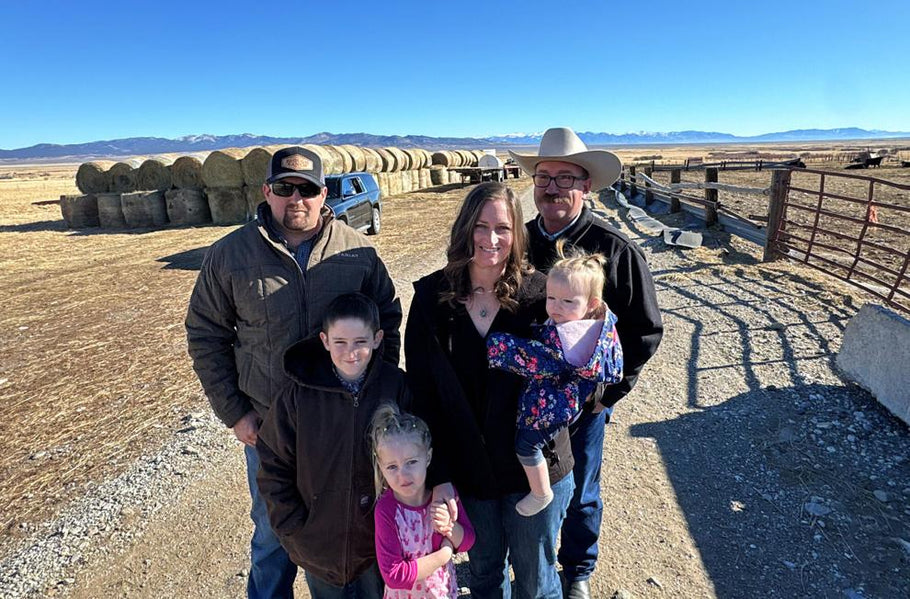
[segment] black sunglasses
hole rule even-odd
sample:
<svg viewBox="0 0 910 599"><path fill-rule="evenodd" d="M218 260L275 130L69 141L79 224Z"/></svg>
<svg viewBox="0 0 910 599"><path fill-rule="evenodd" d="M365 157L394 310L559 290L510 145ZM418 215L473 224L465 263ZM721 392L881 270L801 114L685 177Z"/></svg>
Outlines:
<svg viewBox="0 0 910 599"><path fill-rule="evenodd" d="M301 198L309 198L317 196L320 192L321 188L309 182L297 184L279 181L275 182L270 185L271 191L276 195L282 197L292 197L296 188Z"/></svg>

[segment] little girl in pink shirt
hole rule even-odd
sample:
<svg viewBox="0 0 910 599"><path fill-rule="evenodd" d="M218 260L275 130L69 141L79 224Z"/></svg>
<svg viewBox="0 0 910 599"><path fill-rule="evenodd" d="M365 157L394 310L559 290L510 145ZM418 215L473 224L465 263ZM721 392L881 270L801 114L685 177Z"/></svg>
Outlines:
<svg viewBox="0 0 910 599"><path fill-rule="evenodd" d="M378 407L374 416L371 431L375 477L378 499L374 513L377 562L386 585L384 598L456 598L458 589L452 557L456 552L468 550L474 543L475 535L465 511L456 498L456 518L452 519L449 508L444 502L431 503L431 492L425 486L427 470L432 455L430 431L422 420L410 414L402 413L392 403Z"/></svg>

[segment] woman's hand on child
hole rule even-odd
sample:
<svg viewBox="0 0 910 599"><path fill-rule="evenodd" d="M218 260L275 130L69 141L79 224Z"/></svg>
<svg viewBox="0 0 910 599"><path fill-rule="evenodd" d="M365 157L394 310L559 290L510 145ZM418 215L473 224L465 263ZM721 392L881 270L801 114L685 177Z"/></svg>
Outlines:
<svg viewBox="0 0 910 599"><path fill-rule="evenodd" d="M433 526L434 530L445 537L451 535L454 523L447 504L440 501L431 504L430 508Z"/></svg>
<svg viewBox="0 0 910 599"><path fill-rule="evenodd" d="M432 499L432 503L443 503L447 506L450 519L451 522L455 522L458 517L458 511L454 487L451 483L445 483L437 485L433 488ZM441 531L436 530L441 534L446 534Z"/></svg>

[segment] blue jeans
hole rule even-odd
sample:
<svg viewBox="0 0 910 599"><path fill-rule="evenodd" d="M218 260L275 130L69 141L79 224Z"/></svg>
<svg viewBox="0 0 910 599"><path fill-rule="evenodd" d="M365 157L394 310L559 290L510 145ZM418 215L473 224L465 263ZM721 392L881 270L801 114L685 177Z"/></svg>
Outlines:
<svg viewBox="0 0 910 599"><path fill-rule="evenodd" d="M265 500L260 495L256 478L260 463L257 451L249 446L244 446L246 460L248 481L252 502L250 516L254 524L254 530L251 542L251 565L247 588L248 599L271 598L293 598L293 585L298 567L292 562L273 531L269 522Z"/></svg>
<svg viewBox="0 0 910 599"><path fill-rule="evenodd" d="M305 572L306 580L312 599L381 599L384 592L384 583L379 572L378 566L375 564L355 580L342 587L337 587L310 574Z"/></svg>
<svg viewBox="0 0 910 599"><path fill-rule="evenodd" d="M573 477L568 475L552 485L554 499L544 510L531 517L520 516L515 509L515 504L527 494L523 493L510 494L498 499L484 501L462 496L462 503L476 531L477 540L469 552L470 589L472 599L510 599L512 595L508 569L510 560L514 571L516 594L519 599L562 599L562 591L556 568L556 538L574 487Z"/></svg>
<svg viewBox="0 0 910 599"><path fill-rule="evenodd" d="M570 428L572 450L575 463L573 471L575 488L561 532L561 544L558 557L567 582L587 580L593 573L598 555L598 544L603 508L600 492L601 467L607 410L595 415L585 410Z"/></svg>

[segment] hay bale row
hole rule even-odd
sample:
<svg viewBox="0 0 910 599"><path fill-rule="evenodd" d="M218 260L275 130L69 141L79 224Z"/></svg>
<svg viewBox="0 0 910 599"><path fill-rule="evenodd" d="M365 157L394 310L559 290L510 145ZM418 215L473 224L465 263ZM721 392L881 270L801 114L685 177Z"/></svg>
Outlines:
<svg viewBox="0 0 910 599"><path fill-rule="evenodd" d="M80 165L76 175L76 185L83 194L114 193L131 193L139 191L165 191L172 189L234 188L259 186L264 182L270 158L276 150L285 146L269 146L249 149L230 148L211 152L202 160L197 156L184 156L162 155L155 158L126 160L108 166L102 162L90 162ZM452 167L476 165L482 152L457 150L432 153L422 149L378 148L365 148L351 145L329 146L306 144L305 147L321 157L326 175L357 171L382 172L415 171L437 165Z"/></svg>
<svg viewBox="0 0 910 599"><path fill-rule="evenodd" d="M261 186L243 186L238 188L172 189L165 191L146 191L126 193L110 193L87 194L80 196L61 196L61 210L67 226L74 229L93 227L110 229L145 228L159 228L166 225L239 224L251 219L255 214L256 207L262 200Z"/></svg>
<svg viewBox="0 0 910 599"><path fill-rule="evenodd" d="M463 150L448 150L446 151L439 151L432 154L432 164L443 166L449 168L465 167L476 166L482 152L478 152Z"/></svg>

